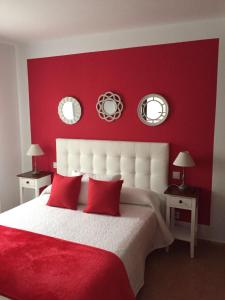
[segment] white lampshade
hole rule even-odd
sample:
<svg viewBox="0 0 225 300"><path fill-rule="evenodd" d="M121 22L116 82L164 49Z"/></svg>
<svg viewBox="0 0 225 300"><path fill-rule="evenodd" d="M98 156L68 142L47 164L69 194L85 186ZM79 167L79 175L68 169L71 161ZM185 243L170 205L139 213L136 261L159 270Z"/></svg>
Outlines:
<svg viewBox="0 0 225 300"><path fill-rule="evenodd" d="M26 154L29 156L39 156L44 154L43 150L41 148L39 145L40 144L31 144L31 145L28 150Z"/></svg>
<svg viewBox="0 0 225 300"><path fill-rule="evenodd" d="M195 163L193 159L188 151L182 151L184 152L180 152L176 158L173 163L173 165L181 167L191 167L195 166Z"/></svg>

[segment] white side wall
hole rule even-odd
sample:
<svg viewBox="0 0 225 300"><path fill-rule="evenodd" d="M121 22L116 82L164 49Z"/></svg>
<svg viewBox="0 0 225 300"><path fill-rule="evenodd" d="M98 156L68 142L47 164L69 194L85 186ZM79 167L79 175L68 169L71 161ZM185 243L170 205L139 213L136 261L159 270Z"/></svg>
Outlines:
<svg viewBox="0 0 225 300"><path fill-rule="evenodd" d="M200 237L218 241L225 241L225 145L224 139L225 121L225 86L224 82L225 78L225 19L187 23L172 24L163 26L151 27L127 31L122 31L100 34L63 39L30 44L25 47L19 47L17 54L18 76L20 78L19 87L19 100L21 120L22 144L21 143L23 167L25 171L30 166L25 155L26 149L30 142L30 137L27 83L26 62L26 58L30 58L52 56L67 54L87 52L139 46L177 42L213 38L220 38L219 57L218 88L215 134L214 155L213 184L213 193L211 213L211 226L200 226Z"/></svg>
<svg viewBox="0 0 225 300"><path fill-rule="evenodd" d="M0 142L0 198L1 212L19 204L19 197L18 180L16 177L21 168L20 162L21 156L20 148L19 127L18 106L16 72L16 63L15 50L12 45L2 44L0 42Z"/></svg>

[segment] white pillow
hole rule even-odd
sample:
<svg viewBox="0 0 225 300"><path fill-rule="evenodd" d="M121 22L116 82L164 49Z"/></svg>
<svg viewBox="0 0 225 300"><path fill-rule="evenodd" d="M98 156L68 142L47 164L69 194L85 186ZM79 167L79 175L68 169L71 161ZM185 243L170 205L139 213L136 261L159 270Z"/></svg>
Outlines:
<svg viewBox="0 0 225 300"><path fill-rule="evenodd" d="M90 177L97 180L108 181L116 181L121 179L121 175L117 174L115 175L111 175L103 174L105 175L99 174L93 174L92 176L88 176Z"/></svg>
<svg viewBox="0 0 225 300"><path fill-rule="evenodd" d="M83 181L88 181L89 178L92 178L97 180L108 181L116 181L121 179L121 175L117 174L113 175L103 174L84 173L79 171L73 170L71 173L72 176L78 176L83 175L82 180Z"/></svg>
<svg viewBox="0 0 225 300"><path fill-rule="evenodd" d="M45 194L50 194L51 192L52 184L48 186L41 192L40 196L44 195Z"/></svg>
<svg viewBox="0 0 225 300"><path fill-rule="evenodd" d="M73 170L72 169L71 176L78 176L82 175L82 180L83 182L88 181L90 176L92 176L92 174L90 173L85 173Z"/></svg>
<svg viewBox="0 0 225 300"><path fill-rule="evenodd" d="M127 204L137 205L154 207L154 209L156 209L162 213L164 214L164 205L165 199L164 195L161 195L151 190L146 190L138 188L129 187L125 187L123 186L121 190L120 199L120 203Z"/></svg>
<svg viewBox="0 0 225 300"><path fill-rule="evenodd" d="M88 192L88 181L81 181L81 186L80 193L78 199L78 204L87 204Z"/></svg>

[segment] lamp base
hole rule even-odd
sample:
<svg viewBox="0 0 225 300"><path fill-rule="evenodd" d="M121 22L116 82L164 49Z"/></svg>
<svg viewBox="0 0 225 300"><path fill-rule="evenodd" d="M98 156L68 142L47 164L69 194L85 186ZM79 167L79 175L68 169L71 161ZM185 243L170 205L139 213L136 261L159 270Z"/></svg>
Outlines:
<svg viewBox="0 0 225 300"><path fill-rule="evenodd" d="M34 175L38 175L39 173L39 171L37 169L37 163L36 156L34 156L34 165L32 173Z"/></svg>
<svg viewBox="0 0 225 300"><path fill-rule="evenodd" d="M182 184L178 186L179 190L183 191L187 189L189 187L183 183Z"/></svg>
<svg viewBox="0 0 225 300"><path fill-rule="evenodd" d="M38 175L40 172L36 169L35 168L32 172L33 175Z"/></svg>

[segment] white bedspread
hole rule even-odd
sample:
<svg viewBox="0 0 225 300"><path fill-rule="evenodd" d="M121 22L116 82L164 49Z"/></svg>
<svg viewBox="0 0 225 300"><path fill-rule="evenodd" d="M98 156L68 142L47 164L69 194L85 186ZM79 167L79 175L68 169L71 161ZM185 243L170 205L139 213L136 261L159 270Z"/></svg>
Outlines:
<svg viewBox="0 0 225 300"><path fill-rule="evenodd" d="M157 199L150 200L145 196L142 198L147 198L137 202L140 205L130 204L121 204L120 210L121 212L121 217L115 217L84 213L82 212L83 206L79 206L77 211L66 209L52 207L45 205L50 195L43 195L15 208L1 214L0 217L0 224L7 226L26 230L79 243L93 246L110 251L116 254L123 262L127 271L130 283L136 295L144 283L144 276L145 260L147 256L152 250L169 245L174 240L167 229L157 208L155 202ZM124 202L126 202L126 196L129 196L129 189L128 192L124 197ZM1 299L7 299L2 297Z"/></svg>

